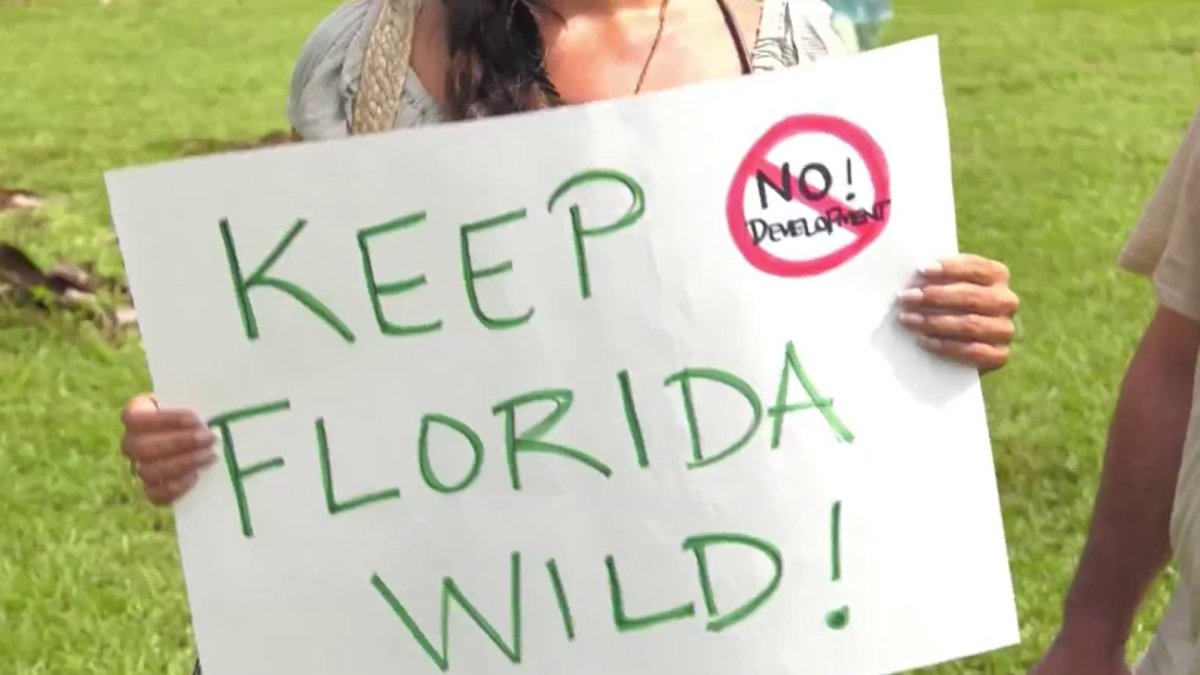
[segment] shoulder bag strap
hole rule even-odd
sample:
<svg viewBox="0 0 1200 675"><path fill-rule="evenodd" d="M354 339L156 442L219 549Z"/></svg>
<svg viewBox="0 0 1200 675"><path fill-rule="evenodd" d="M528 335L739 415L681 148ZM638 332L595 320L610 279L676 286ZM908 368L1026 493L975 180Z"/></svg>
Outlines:
<svg viewBox="0 0 1200 675"><path fill-rule="evenodd" d="M367 44L357 94L353 103L351 130L352 135L386 132L392 130L401 104L401 97L408 71L417 14L421 0L378 0L383 3Z"/></svg>

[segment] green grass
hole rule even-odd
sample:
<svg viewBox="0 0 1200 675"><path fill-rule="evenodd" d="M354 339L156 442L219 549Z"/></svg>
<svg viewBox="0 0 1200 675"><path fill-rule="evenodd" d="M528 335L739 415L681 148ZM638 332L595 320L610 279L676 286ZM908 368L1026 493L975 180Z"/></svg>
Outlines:
<svg viewBox="0 0 1200 675"><path fill-rule="evenodd" d="M1060 601L1081 548L1116 386L1152 302L1145 285L1116 271L1112 262L1196 106L1200 27L1192 1L1092 0L1073 2L900 0L888 40L937 32L941 35L952 128L959 221L964 248L1006 260L1023 299L1020 343L1009 369L985 381L1024 643L1018 649L929 670L933 673L1015 673L1038 656L1058 627ZM69 318L39 318L18 310L0 310L0 674L39 675L185 673L192 659L185 598L169 514L145 507L117 453L118 409L129 394L148 388L142 353L133 340L115 344ZM24 246L45 264L59 258L96 261L102 270L120 273L101 176L105 169L169 158L205 139L248 139L285 127L283 108L291 64L307 31L334 5L334 0L121 1L105 9L90 0L24 3L0 0L0 185L32 188L55 199L35 216L0 215L0 238ZM1144 647L1166 596L1160 586L1139 621L1132 651Z"/></svg>

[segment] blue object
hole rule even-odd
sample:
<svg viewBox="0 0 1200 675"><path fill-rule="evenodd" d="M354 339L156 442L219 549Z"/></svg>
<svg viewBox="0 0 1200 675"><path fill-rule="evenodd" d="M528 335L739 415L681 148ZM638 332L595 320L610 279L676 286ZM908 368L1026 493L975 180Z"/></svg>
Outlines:
<svg viewBox="0 0 1200 675"><path fill-rule="evenodd" d="M851 22L855 27L861 49L869 49L877 46L880 33L883 26L892 16L891 0L825 0L834 9L835 14Z"/></svg>

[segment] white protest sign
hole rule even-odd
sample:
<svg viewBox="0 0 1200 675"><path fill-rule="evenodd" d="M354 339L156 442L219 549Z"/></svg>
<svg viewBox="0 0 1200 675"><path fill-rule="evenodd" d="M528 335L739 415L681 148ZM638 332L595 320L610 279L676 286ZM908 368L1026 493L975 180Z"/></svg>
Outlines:
<svg viewBox="0 0 1200 675"><path fill-rule="evenodd" d="M895 322L895 298L922 262L957 251L948 136L935 39L929 38L815 67L697 86L623 101L327 143L308 144L117 171L107 181L157 394L165 404L194 407L222 438L222 459L177 507L178 531L197 639L206 675L393 675L524 673L531 675L798 674L876 675L989 650L1017 641L1016 618L978 374L924 353Z"/></svg>

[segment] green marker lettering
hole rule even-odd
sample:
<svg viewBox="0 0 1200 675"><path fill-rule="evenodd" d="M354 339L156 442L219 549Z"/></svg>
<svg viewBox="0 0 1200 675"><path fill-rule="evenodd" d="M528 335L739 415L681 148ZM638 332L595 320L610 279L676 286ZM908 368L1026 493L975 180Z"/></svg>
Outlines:
<svg viewBox="0 0 1200 675"><path fill-rule="evenodd" d="M318 451L324 492L328 513L334 515L380 501L400 498L400 491L396 488L379 491L363 495L340 502L335 495L329 449L324 418L318 418L315 423Z"/></svg>
<svg viewBox="0 0 1200 675"><path fill-rule="evenodd" d="M790 340L786 345L785 358L775 404L768 413L773 419L773 427L771 449L777 449L780 443L784 416L789 413L814 408L819 409L827 423L841 442L850 443L854 442L854 436L833 411L833 400L822 397L803 369L793 344ZM795 375L808 397L807 401L794 404L787 404L790 375Z"/></svg>
<svg viewBox="0 0 1200 675"><path fill-rule="evenodd" d="M284 466L284 459L278 457L245 467L240 466L235 451L232 433L230 426L236 422L290 409L290 403L287 399L261 405L237 410L215 416L208 421L208 426L217 430L222 440L223 457L233 489L243 535L251 539L254 535L244 484L245 479L262 472Z"/></svg>
<svg viewBox="0 0 1200 675"><path fill-rule="evenodd" d="M502 317L498 318L489 316L481 308L476 287L477 280L509 272L514 268L511 259L489 267L478 269L473 266L470 250L469 239L470 235L526 218L526 209L520 209L487 220L463 225L460 230L461 263L463 276L470 306L475 316L484 327L493 330L509 329L522 325L531 319L535 310L531 306L523 315L512 317Z"/></svg>
<svg viewBox="0 0 1200 675"><path fill-rule="evenodd" d="M629 617L626 612L624 599L614 559L611 555L605 559L608 576L614 623L618 631L622 633L647 629L659 624L692 617L695 613L694 603L688 603L663 611L639 617Z"/></svg>
<svg viewBox="0 0 1200 675"><path fill-rule="evenodd" d="M712 534L689 537L683 544L684 551L691 550L696 557L700 582L704 596L706 607L711 620L707 625L707 629L712 632L721 632L752 616L777 590L781 582L783 571L782 555L776 546L762 539L740 534ZM771 581L756 595L735 609L720 616L714 595L706 552L708 548L715 545L734 545L752 548L762 553L771 561L774 571Z"/></svg>
<svg viewBox="0 0 1200 675"><path fill-rule="evenodd" d="M441 672L448 672L450 668L449 637L448 627L451 600L459 606L512 664L520 664L522 657L522 630L520 554L515 552L511 554L511 576L510 595L512 634L511 642L506 642L495 627L482 615L460 590L453 578L447 576L443 581L440 612L441 650L437 649L421 629L412 616L377 573L371 576L371 584L399 618L424 652Z"/></svg>
<svg viewBox="0 0 1200 675"><path fill-rule="evenodd" d="M385 315L381 297L405 293L419 288L428 282L424 274L385 284L378 283L371 256L369 243L372 238L418 225L424 222L426 218L425 212L419 212L357 231L357 238L368 295L370 299L377 324L382 334L392 336L419 335L438 331L442 326L442 320L413 325L404 325L392 322Z"/></svg>
<svg viewBox="0 0 1200 675"><path fill-rule="evenodd" d="M841 517L842 503L839 499L831 507L831 575L833 583L841 580ZM833 630L843 630L848 626L850 619L850 608L847 604L826 613L826 625Z"/></svg>
<svg viewBox="0 0 1200 675"><path fill-rule="evenodd" d="M484 444L476 432L463 422L448 416L437 414L427 414L422 418L418 441L419 459L421 475L428 486L438 492L445 494L455 493L465 489L471 485L481 472L484 455ZM443 482L435 473L429 455L429 431L435 423L457 432L468 441L472 452L472 464L466 474L458 483L450 484Z"/></svg>
<svg viewBox="0 0 1200 675"><path fill-rule="evenodd" d="M644 436L634 400L628 371L623 370L618 373L618 378L627 425L633 442L638 464L641 468L649 467L649 460L646 448Z"/></svg>
<svg viewBox="0 0 1200 675"><path fill-rule="evenodd" d="M613 471L605 464L580 450L541 440L566 414L573 403L573 392L563 389L552 389L531 392L497 404L491 409L494 415L505 414L506 451L511 483L514 490L521 490L518 454L524 452L536 452L561 456L580 463L608 478ZM539 402L553 402L554 408L545 418L525 431L516 431L516 408Z"/></svg>
<svg viewBox="0 0 1200 675"><path fill-rule="evenodd" d="M579 205L574 203L569 209L572 223L573 240L580 286L581 297L585 299L591 297L591 283L584 239L607 235L631 226L643 216L645 209L645 196L643 188L631 177L618 171L601 169L584 171L570 178L557 188L549 199L547 210L552 213L558 200L571 190L578 186L601 182L615 182L627 189L630 194L632 202L628 211L614 223L601 227L585 228Z"/></svg>
<svg viewBox="0 0 1200 675"><path fill-rule="evenodd" d="M722 370L697 368L683 370L666 378L664 385L669 386L676 383L680 385L683 402L690 433L693 459L688 465L689 469L699 468L716 463L732 455L746 446L762 423L763 409L761 401L750 385L737 376ZM704 380L723 385L739 393L751 407L752 421L744 434L735 442L724 450L710 457L705 457L702 446L699 426L692 394L691 384L692 380Z"/></svg>
<svg viewBox="0 0 1200 675"><path fill-rule="evenodd" d="M549 559L546 564L547 571L550 577L558 608L563 621L564 629L570 642L575 639L575 632L573 620L569 604L559 570L555 559Z"/></svg>
<svg viewBox="0 0 1200 675"><path fill-rule="evenodd" d="M252 341L258 339L259 332L255 314L249 295L250 290L257 286L273 288L290 296L338 333L347 343L356 341L353 332L325 305L312 294L295 283L270 275L271 268L282 256L307 224L302 218L296 222L249 277L244 277L227 218L218 222L231 275L235 294L247 338Z"/></svg>

